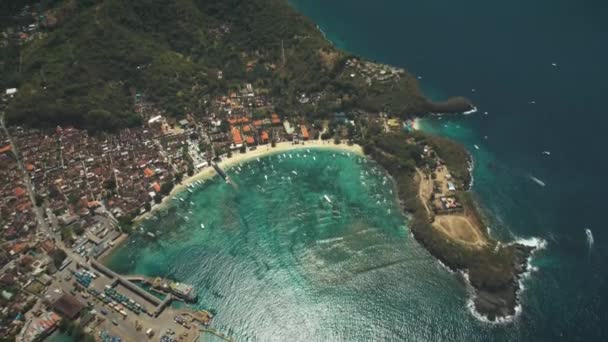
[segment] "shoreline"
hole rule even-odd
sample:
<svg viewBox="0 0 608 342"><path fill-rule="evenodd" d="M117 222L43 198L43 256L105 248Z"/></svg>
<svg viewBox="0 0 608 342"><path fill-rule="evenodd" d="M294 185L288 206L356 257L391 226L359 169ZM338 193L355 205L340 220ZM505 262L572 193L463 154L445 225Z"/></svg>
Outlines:
<svg viewBox="0 0 608 342"><path fill-rule="evenodd" d="M269 144L265 146L261 145L257 146L255 150L249 150L245 153L238 153L229 158L226 158L217 163L220 168L227 170L241 163L247 162L253 159L266 157L275 154L301 149L311 149L309 148L319 149L336 150L354 153L360 156L365 156L362 147L356 144L350 145L344 143L336 144L331 140L310 140L299 144L295 144L291 142L278 142L274 148ZM139 215L132 220L133 224L136 225L149 218L157 211L165 208L176 195L187 190L188 186L198 181L210 179L217 175L213 167L207 166L202 170L176 184L168 195L164 197L160 203L154 205L151 210Z"/></svg>

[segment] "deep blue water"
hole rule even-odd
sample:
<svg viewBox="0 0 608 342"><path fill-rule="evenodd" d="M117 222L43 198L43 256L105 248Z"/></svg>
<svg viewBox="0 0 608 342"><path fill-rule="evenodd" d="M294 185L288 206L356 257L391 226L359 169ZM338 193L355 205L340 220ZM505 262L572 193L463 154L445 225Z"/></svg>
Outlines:
<svg viewBox="0 0 608 342"><path fill-rule="evenodd" d="M479 107L479 113L462 118L428 119L424 124L425 129L457 139L469 147L475 159L474 190L489 218L492 234L507 240L537 236L548 242L547 248L536 255L533 264L539 268L525 284L522 315L510 324L483 328L476 324L456 327L438 325L434 329L468 329L472 337L488 336L488 328L496 339L509 335L509 339L538 341L565 340L596 341L608 339L608 272L604 266L608 251L605 215L608 166L605 136L608 120L605 108L608 72L608 2L553 0L496 2L477 0L461 2L438 0L415 1L407 0L290 0L294 6L313 19L334 43L342 48L374 60L403 67L421 78L421 86L429 97L440 100L453 95L465 95ZM592 229L595 241L591 248L587 245L584 227ZM544 187L532 181L531 176L544 181ZM544 150L552 152L550 156L541 154ZM449 315L448 311L436 315Z"/></svg>

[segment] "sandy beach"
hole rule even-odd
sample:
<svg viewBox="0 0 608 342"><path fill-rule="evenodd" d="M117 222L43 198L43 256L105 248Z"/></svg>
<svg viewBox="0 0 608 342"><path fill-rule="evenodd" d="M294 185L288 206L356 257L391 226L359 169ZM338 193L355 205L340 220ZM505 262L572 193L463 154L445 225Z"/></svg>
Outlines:
<svg viewBox="0 0 608 342"><path fill-rule="evenodd" d="M331 140L323 141L319 140L300 142L300 144L294 144L291 142L283 142L277 143L275 147L270 147L270 145L263 146L259 146L254 150L250 150L245 153L235 152L231 158L226 158L217 164L223 169L226 170L234 166L256 158L260 158L271 155L299 149L325 149L349 152L362 156L365 156L360 145L349 145L344 143L336 144ZM149 217L158 210L166 206L176 194L186 191L187 187L197 181L204 180L214 177L217 173L210 165L194 175L183 180L173 188L169 195L163 198L162 202L153 206L150 211L136 217L133 221L136 224Z"/></svg>

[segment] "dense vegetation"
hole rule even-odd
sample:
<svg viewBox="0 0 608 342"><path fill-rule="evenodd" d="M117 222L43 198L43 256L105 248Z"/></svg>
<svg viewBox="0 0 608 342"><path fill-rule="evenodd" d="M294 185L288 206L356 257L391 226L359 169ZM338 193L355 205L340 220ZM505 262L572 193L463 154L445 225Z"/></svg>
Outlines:
<svg viewBox="0 0 608 342"><path fill-rule="evenodd" d="M2 85L19 87L20 91L8 109L9 122L34 125L72 124L92 129L109 129L136 124L141 120L133 111L134 92L144 92L156 103L171 115L180 116L189 111L205 111L205 99L237 89L247 82L281 100L277 105L285 110L296 110L300 94L320 93L325 95L317 106L304 109L327 114L335 110L358 107L375 111L388 110L401 116L421 111L425 101L418 91L416 81L408 75L393 85L377 84L370 86L340 77L348 54L337 50L327 42L311 22L291 8L285 0L132 0L128 1L114 0L61 1L56 0L50 10L57 18L57 24L43 31L43 38L34 40L24 46L3 49L2 79L9 80ZM16 67L21 57L21 67Z"/></svg>
<svg viewBox="0 0 608 342"><path fill-rule="evenodd" d="M418 184L415 180L415 167L425 167L424 161L420 157L422 144L430 144L450 170L455 179L461 186L469 183L469 174L467 170L469 157L463 146L450 140L418 132L410 134L403 133L377 134L370 135L362 142L366 153L382 165L394 177L402 207L411 215L409 226L417 240L426 247L428 251L453 270L468 270L469 280L478 293L475 301L477 309L491 318L512 314L516 298L516 279L529 250L517 245L504 245L500 248L496 248L498 242L488 236L479 213L469 192L460 191L457 195L470 215L477 219L478 226L488 238L489 244L483 248L471 248L447 238L433 227L424 207L418 196Z"/></svg>

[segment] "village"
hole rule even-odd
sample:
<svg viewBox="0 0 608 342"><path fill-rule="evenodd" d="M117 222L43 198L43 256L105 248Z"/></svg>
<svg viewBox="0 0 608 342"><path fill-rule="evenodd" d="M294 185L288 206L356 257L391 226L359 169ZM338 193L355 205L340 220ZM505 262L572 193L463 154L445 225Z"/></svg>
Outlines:
<svg viewBox="0 0 608 342"><path fill-rule="evenodd" d="M244 84L242 92L232 92L214 99L205 114L188 113L185 119L177 120L165 115L141 94L134 96L134 108L144 119L144 126L123 129L115 133L90 134L86 131L71 127L60 127L50 130L2 126L0 133L0 183L2 222L0 258L3 313L0 317L0 332L4 335L16 335L20 341L39 340L60 326L61 318L77 322L84 331L107 340L136 340L161 337L163 341L195 339L198 333L189 329L198 326L205 328L211 316L187 312L166 308L155 311L160 304L116 280L117 276L101 270L97 261L128 236L134 219L150 210L169 194L172 188L186 178L211 167L211 163L259 148L271 148L279 142L301 143L322 138L336 143L349 142L356 127L351 114L335 113L332 120L310 123L297 114L276 113L271 101L264 96L256 96L251 84ZM114 289L139 312L135 315L128 314L125 305L101 297ZM389 130L397 130L405 127L399 120L381 116L377 120ZM18 90L6 90L2 101L8 102Z"/></svg>
<svg viewBox="0 0 608 342"><path fill-rule="evenodd" d="M205 111L185 113L180 120L168 114L143 92L133 91L133 110L141 117L143 124L109 133L95 133L69 126L40 129L5 125L3 109L20 93L18 88L6 88L0 96L0 336L13 336L18 341L40 341L58 329L103 341L194 341L205 332L226 340L230 339L209 327L213 315L209 312L172 308L172 301L196 301L196 288L167 279L153 279L140 275L120 276L104 266L101 260L132 233L134 220L148 212L184 180L211 167L213 163L260 148L270 149L280 143L301 144L311 140L337 144L352 144L360 129L361 120L395 132L412 125L383 113L379 115L360 111L336 112L322 120L307 113L288 112L277 108L278 99L272 98L265 89L255 89L252 83L244 82L222 96L205 96ZM0 36L0 45L24 44L43 37L57 21L53 12L37 13L34 8L26 7L15 18L24 24L6 28ZM343 77L360 78L366 83L390 81L401 77L404 71L400 69L352 59L347 61ZM299 94L297 100L300 104L314 107L324 93ZM255 61L247 64L248 72L255 68ZM142 284L148 284L150 291L143 290ZM218 80L223 77L222 71L217 71ZM221 34L230 29L223 26Z"/></svg>

